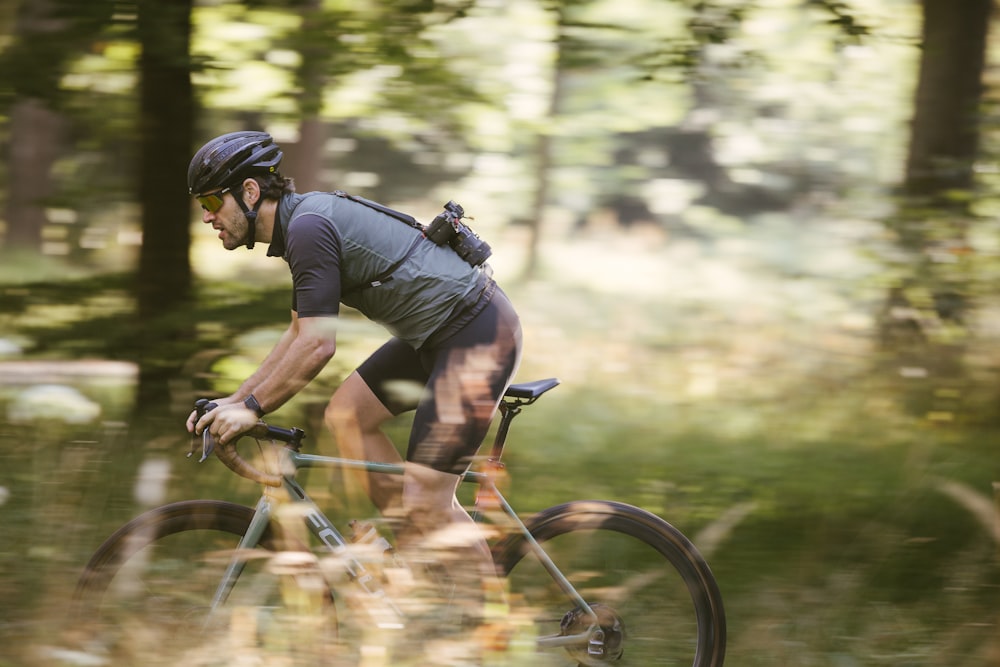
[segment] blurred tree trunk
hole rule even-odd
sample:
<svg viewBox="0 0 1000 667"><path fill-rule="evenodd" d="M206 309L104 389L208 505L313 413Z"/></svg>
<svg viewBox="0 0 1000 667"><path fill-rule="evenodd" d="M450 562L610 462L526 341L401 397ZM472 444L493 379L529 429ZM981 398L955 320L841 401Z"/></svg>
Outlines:
<svg viewBox="0 0 1000 667"><path fill-rule="evenodd" d="M34 97L23 97L15 102L10 114L9 170L8 175L6 217L7 225L6 246L11 249L41 253L42 247L43 229L47 221L46 206L54 191L51 170L60 150L60 137L64 122L62 115L41 99Z"/></svg>
<svg viewBox="0 0 1000 667"><path fill-rule="evenodd" d="M68 47L59 37L66 29L67 21L58 15L59 4L53 0L38 0L21 3L14 24L14 47L10 57L4 62L5 78L13 84L14 101L10 111L9 163L5 219L7 223L6 246L13 249L40 252L42 245L42 231L47 219L45 211L47 201L53 193L52 166L58 155L60 131L64 124L61 114L55 109L62 58L54 52ZM46 55L38 52L36 44L49 43L50 53ZM30 72L26 77L18 74L26 69Z"/></svg>
<svg viewBox="0 0 1000 667"><path fill-rule="evenodd" d="M323 158L327 135L326 127L320 115L327 81L328 59L332 50L331 43L336 41L327 30L327 23L324 18L321 0L304 0L302 8L303 23L299 38L295 43L300 56L300 64L296 73L296 81L300 91L297 97L300 116L299 131L299 141L286 150L285 165L282 170L286 175L294 175L298 192L330 189L331 184L325 182L322 176Z"/></svg>
<svg viewBox="0 0 1000 667"><path fill-rule="evenodd" d="M186 186L186 172L192 149L194 107L189 49L193 0L141 0L138 4L138 33L141 46L140 69L140 157L138 191L142 212L143 241L140 253L136 287L138 328L141 333L140 372L137 409L165 415L169 399L168 382L177 375L183 359L176 346L190 337L188 319L175 315L189 305L192 293L192 274L189 256L192 209Z"/></svg>
<svg viewBox="0 0 1000 667"><path fill-rule="evenodd" d="M288 146L282 168L282 173L294 177L297 192L324 191L332 189L332 184L323 179L323 162L324 150L328 136L328 130L323 120L318 117L303 117L299 123L299 141Z"/></svg>
<svg viewBox="0 0 1000 667"><path fill-rule="evenodd" d="M566 35L567 7L560 1L551 8L555 15L555 45L556 51L553 62L552 79L547 111L535 143L534 180L535 187L527 221L529 236L525 264L522 274L523 278L529 280L536 276L539 268L538 258L545 210L548 203L553 159L553 132L563 105L566 71L566 57L567 39Z"/></svg>
<svg viewBox="0 0 1000 667"><path fill-rule="evenodd" d="M527 223L529 227L529 237L523 277L529 280L536 277L538 269L538 259L545 209L548 203L553 159L553 128L560 113L565 74L559 64L559 57L557 53L545 129L536 138L535 155L535 173L534 177L535 189Z"/></svg>
<svg viewBox="0 0 1000 667"><path fill-rule="evenodd" d="M6 93L0 114L9 114L9 137L7 198L5 214L7 224L6 245L36 252L40 250L46 218L45 209L56 192L56 185L52 177L52 167L60 153L70 122L62 111L63 93L60 83L68 64L91 46L107 26L114 10L115 0L89 0L85 3L68 0L23 0L12 13L8 4L0 12L0 17L14 16L12 40L0 53L0 80Z"/></svg>
<svg viewBox="0 0 1000 667"><path fill-rule="evenodd" d="M979 149L979 114L983 91L983 75L992 0L923 0L922 52L902 198L895 219L888 222L904 258L894 269L898 278L890 290L880 322L881 343L896 369L921 387L910 393L911 407L921 412L936 411L946 416L954 407L941 396L955 397L963 375L962 362L970 286L967 265L966 229L971 222L969 204L974 183L974 165Z"/></svg>
<svg viewBox="0 0 1000 667"><path fill-rule="evenodd" d="M909 198L949 211L966 212L965 199L948 196L951 191L969 191L973 185L972 165L977 156L979 141L979 108L983 91L983 75L992 0L968 0L958 3L947 0L922 0L924 18L922 38L922 51L904 188L904 192Z"/></svg>

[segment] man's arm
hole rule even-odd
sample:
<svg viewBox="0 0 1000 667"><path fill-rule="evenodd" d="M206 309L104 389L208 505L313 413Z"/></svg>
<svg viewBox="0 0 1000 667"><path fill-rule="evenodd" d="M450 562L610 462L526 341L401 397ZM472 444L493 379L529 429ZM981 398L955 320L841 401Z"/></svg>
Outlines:
<svg viewBox="0 0 1000 667"><path fill-rule="evenodd" d="M291 325L257 371L242 385L235 395L241 402L251 393L266 413L277 409L313 379L335 353L335 330L340 299L340 239L332 222L318 215L307 213L289 221L286 243L286 249L294 287L294 295Z"/></svg>
<svg viewBox="0 0 1000 667"><path fill-rule="evenodd" d="M206 428L221 442L225 442L249 429L256 423L258 415L244 408L242 400L252 393L264 411L269 412L277 409L304 387L316 376L336 353L336 317L316 317L300 318L293 311L291 324L254 374L244 382L236 393L220 402L220 407L206 414L195 425L193 417L189 419L189 429L199 433Z"/></svg>
<svg viewBox="0 0 1000 667"><path fill-rule="evenodd" d="M227 397L212 399L217 406L222 406L241 403L264 378L280 363L296 334L297 328L297 314L292 310L291 315L291 323L253 374L243 382L237 391ZM187 420L186 426L189 432L195 432L195 425L198 420L197 411L192 411ZM201 432L201 426L196 431Z"/></svg>
<svg viewBox="0 0 1000 667"><path fill-rule="evenodd" d="M269 412L277 409L313 379L336 352L335 334L340 297L340 240L330 221L313 214L304 214L289 222L286 250L293 279L294 295L291 324L259 367L233 395L219 401L220 407L198 420L197 426L189 417L188 428L200 432L225 414L227 424L215 423L210 432L218 438L222 428L228 435L244 424L248 428L256 422L257 415L244 407L243 401L252 394L263 411ZM298 317L299 312L306 313L306 317Z"/></svg>
<svg viewBox="0 0 1000 667"><path fill-rule="evenodd" d="M325 366L336 352L336 330L337 318L332 316L299 318L294 312L291 325L256 372L242 384L237 394L241 400L252 393L265 412L271 412L281 406L308 384Z"/></svg>
<svg viewBox="0 0 1000 667"><path fill-rule="evenodd" d="M288 350L298 333L298 319L296 311L291 311L291 324L283 333L273 348L261 363L256 371L242 383L240 387L225 401L230 402L241 402L266 378L281 364Z"/></svg>

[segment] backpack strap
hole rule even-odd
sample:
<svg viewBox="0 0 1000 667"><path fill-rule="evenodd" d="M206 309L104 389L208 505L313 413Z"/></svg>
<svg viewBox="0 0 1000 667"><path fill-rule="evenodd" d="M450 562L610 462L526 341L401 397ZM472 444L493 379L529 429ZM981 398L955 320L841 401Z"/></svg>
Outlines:
<svg viewBox="0 0 1000 667"><path fill-rule="evenodd" d="M349 194L340 190L331 192L337 196L350 200L385 214L404 223L420 232L420 235L416 237L402 257L388 268L370 281L352 287L341 294L349 295L362 290L377 287L392 280L392 276L400 266L410 258L417 248L421 241L425 239L423 226L413 217L370 200Z"/></svg>
<svg viewBox="0 0 1000 667"><path fill-rule="evenodd" d="M378 211L402 222L418 230L422 233L425 231L424 226L411 216L368 199L350 194L340 190L336 190L331 194L353 201Z"/></svg>

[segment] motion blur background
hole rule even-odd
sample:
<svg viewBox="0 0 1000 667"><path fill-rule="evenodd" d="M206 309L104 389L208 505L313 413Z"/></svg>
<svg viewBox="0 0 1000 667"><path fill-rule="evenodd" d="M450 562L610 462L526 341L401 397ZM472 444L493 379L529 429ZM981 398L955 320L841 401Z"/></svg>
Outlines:
<svg viewBox="0 0 1000 667"><path fill-rule="evenodd" d="M212 463L187 461L183 420L195 398L229 392L254 368L287 323L291 284L284 263L257 250L226 253L186 194L187 161L200 144L223 131L264 128L287 150L284 171L300 190L343 188L430 220L448 199L459 200L495 253L490 263L522 314L527 341L519 381L558 375L564 383L517 421L508 455L515 505L528 511L582 496L621 499L657 512L693 537L718 575L730 621L729 665L1000 665L1000 530L993 481L999 481L1000 333L1000 37L991 0L369 0L170 0L3 0L0 11L0 665L101 664L64 618L66 602L86 557L114 527L151 504L196 496L249 499L256 489ZM332 388L384 338L380 330L347 311L335 360L307 390L270 419L307 426L319 451L336 451L320 424ZM370 512L361 500L330 499L335 513ZM393 425L402 443L408 422Z"/></svg>

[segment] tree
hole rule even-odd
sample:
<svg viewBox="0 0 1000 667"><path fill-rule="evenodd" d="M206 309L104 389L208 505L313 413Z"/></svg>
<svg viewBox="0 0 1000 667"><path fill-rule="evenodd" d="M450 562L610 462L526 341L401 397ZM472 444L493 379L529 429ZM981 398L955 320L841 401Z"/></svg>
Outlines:
<svg viewBox="0 0 1000 667"><path fill-rule="evenodd" d="M59 51L54 48L42 62L36 61L38 79L13 78L13 102L10 110L9 185L6 214L8 226L6 240L9 248L40 252L42 243L42 229L46 221L45 202L52 195L53 187L50 171L59 149L59 136L63 120L55 107L55 99L58 88L56 78L62 59L51 57ZM25 2L20 6L15 27L17 49L13 49L4 69L9 71L27 61L28 52L36 50L34 45L54 41L53 37L64 30L64 22L56 17L57 3L53 0L43 0L37 3Z"/></svg>
<svg viewBox="0 0 1000 667"><path fill-rule="evenodd" d="M138 326L142 332L145 350L140 358L140 380L137 403L140 409L150 403L161 409L168 397L167 382L181 365L183 359L171 359L170 343L185 339L188 332L172 315L189 304L192 293L192 277L189 259L191 204L186 192L186 175L193 142L194 99L191 81L190 43L192 0L141 0L138 5L137 32L141 47L139 141L141 146L138 189L139 200L142 204L142 241L136 284Z"/></svg>
<svg viewBox="0 0 1000 667"><path fill-rule="evenodd" d="M954 197L955 192L971 190L974 184L973 163L978 156L979 134L979 110L983 89L983 75L992 2L988 0L968 0L959 4L942 0L923 0L922 54L915 100L915 109L903 188L905 196L917 203L926 203L945 211L967 212L967 197ZM919 244L925 240L906 235L904 241Z"/></svg>
<svg viewBox="0 0 1000 667"><path fill-rule="evenodd" d="M298 51L300 59L294 73L296 97L299 114L299 140L296 145L287 146L284 169L286 173L295 174L297 188L301 191L321 190L330 185L322 180L322 164L327 135L327 129L321 117L324 92L329 77L334 71L334 58L339 50L339 40L330 38L336 29L340 14L336 12L328 13L323 11L321 0L303 0L301 5L302 27L288 45Z"/></svg>
<svg viewBox="0 0 1000 667"><path fill-rule="evenodd" d="M894 232L902 260L896 267L897 278L889 292L880 325L881 341L896 367L910 368L909 375L927 378L926 389L917 392L917 409L924 411L932 407L928 400L943 385L960 382L970 287L966 233L972 221L969 205L975 185L974 164L979 152L980 112L991 0L968 0L959 4L943 0L923 0L922 49L904 183L901 188L901 206L888 227Z"/></svg>
<svg viewBox="0 0 1000 667"><path fill-rule="evenodd" d="M529 236L525 265L522 270L522 277L530 280L536 276L538 269L538 254L541 237L542 222L548 202L553 159L554 141L551 130L544 128L537 134L534 149L534 191L527 221ZM555 33L554 37L555 51L546 119L549 128L554 126L562 109L569 55L568 16L568 3L558 2L553 4L550 10L554 17Z"/></svg>
<svg viewBox="0 0 1000 667"><path fill-rule="evenodd" d="M15 22L13 42L0 59L1 80L5 82L4 106L10 113L6 218L8 227L6 239L8 247L40 253L42 244L42 230L47 221L45 209L55 191L51 170L62 149L62 139L68 123L62 112L63 93L60 88L60 80L69 62L94 40L109 17L112 3L108 0L98 0L79 7L68 0L37 0L24 2L19 6Z"/></svg>

